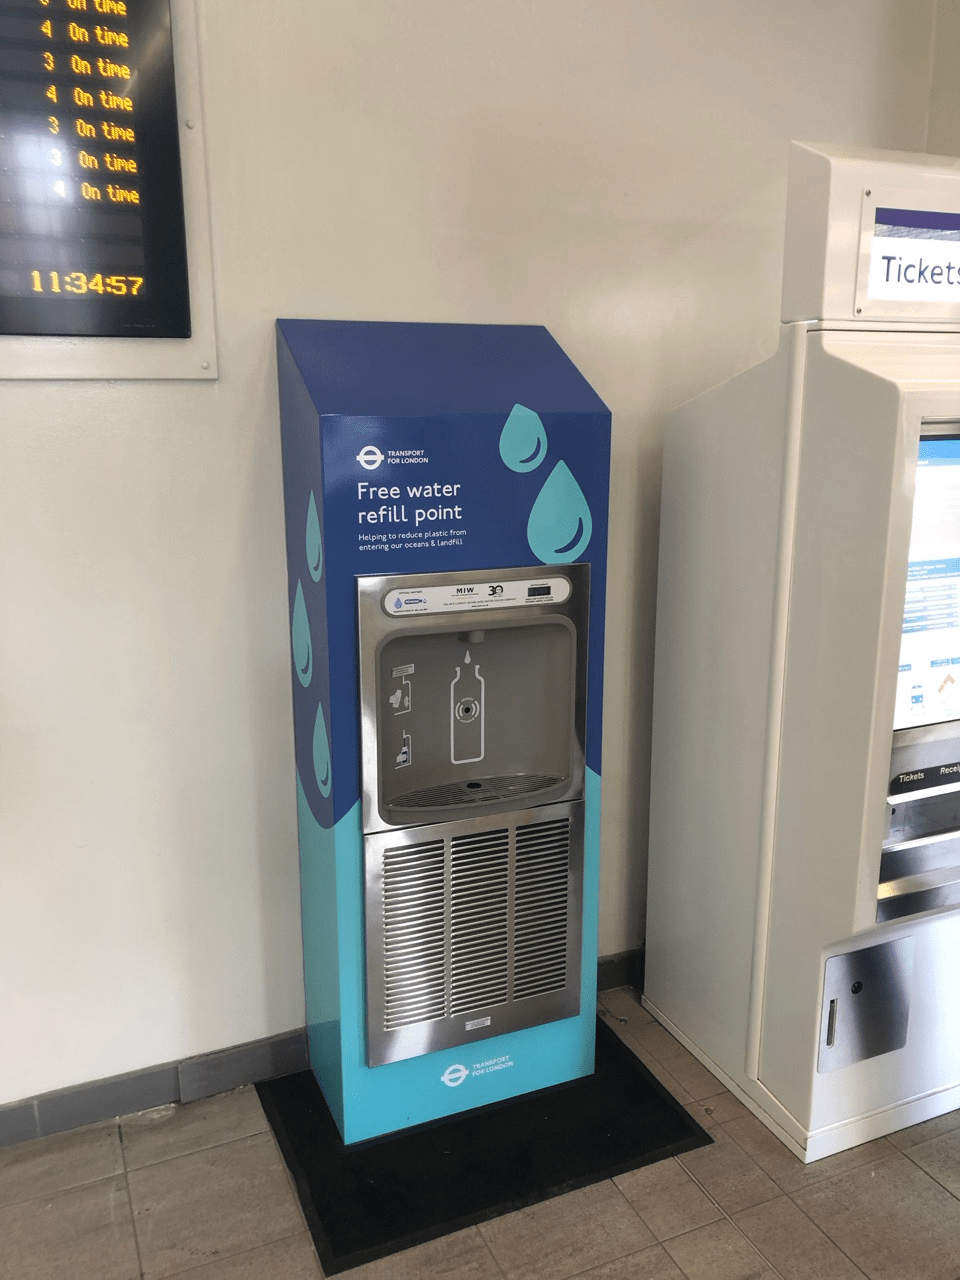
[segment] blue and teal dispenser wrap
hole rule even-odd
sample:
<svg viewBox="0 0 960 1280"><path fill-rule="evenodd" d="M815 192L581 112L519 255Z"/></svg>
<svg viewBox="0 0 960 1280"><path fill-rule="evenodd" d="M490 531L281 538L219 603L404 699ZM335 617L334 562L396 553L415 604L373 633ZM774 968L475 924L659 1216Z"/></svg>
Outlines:
<svg viewBox="0 0 960 1280"><path fill-rule="evenodd" d="M597 954L603 646L611 414L544 327L279 320L277 334L292 661L306 1012L311 1065L346 1143L356 1142L588 1075L593 1071ZM358 681L357 576L475 570L579 562L590 564L589 638L585 748L585 830L580 1013L573 1017L370 1068L365 1053L364 893Z"/></svg>

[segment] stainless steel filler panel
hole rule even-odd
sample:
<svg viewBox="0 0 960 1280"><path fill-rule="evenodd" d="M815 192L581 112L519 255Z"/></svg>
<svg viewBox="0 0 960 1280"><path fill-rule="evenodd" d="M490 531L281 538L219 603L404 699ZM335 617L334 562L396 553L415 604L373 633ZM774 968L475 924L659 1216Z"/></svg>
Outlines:
<svg viewBox="0 0 960 1280"><path fill-rule="evenodd" d="M824 990L818 1063L818 1071L824 1073L902 1048L907 1043L914 950L914 937L905 936L830 957L825 961Z"/></svg>
<svg viewBox="0 0 960 1280"><path fill-rule="evenodd" d="M543 566L397 577L382 576L358 578L364 832L516 809L582 795L583 782L589 565L577 564L549 570Z"/></svg>
<svg viewBox="0 0 960 1280"><path fill-rule="evenodd" d="M572 565L358 578L362 772L366 909L367 1059L372 1066L578 1014L579 1010L583 859L583 786L589 565Z"/></svg>

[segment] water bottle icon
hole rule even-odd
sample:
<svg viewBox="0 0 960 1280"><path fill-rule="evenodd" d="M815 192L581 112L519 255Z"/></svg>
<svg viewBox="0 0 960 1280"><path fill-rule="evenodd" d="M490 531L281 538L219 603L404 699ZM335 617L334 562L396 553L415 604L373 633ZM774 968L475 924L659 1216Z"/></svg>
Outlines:
<svg viewBox="0 0 960 1280"><path fill-rule="evenodd" d="M451 763L462 764L478 762L484 758L485 681L479 672L479 663L471 665L470 654L467 650L462 666L456 666L456 674L450 686L450 727Z"/></svg>

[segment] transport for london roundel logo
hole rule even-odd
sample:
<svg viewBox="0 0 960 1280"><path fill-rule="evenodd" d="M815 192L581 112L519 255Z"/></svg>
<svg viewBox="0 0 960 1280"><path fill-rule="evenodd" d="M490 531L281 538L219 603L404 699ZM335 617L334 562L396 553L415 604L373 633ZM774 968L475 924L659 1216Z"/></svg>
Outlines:
<svg viewBox="0 0 960 1280"><path fill-rule="evenodd" d="M373 470L380 466L383 461L384 454L375 446L371 445L367 445L361 449L357 456L356 460L367 470Z"/></svg>
<svg viewBox="0 0 960 1280"><path fill-rule="evenodd" d="M468 1068L461 1064L454 1064L447 1068L441 1077L442 1082L449 1087L456 1087L463 1083L469 1074Z"/></svg>

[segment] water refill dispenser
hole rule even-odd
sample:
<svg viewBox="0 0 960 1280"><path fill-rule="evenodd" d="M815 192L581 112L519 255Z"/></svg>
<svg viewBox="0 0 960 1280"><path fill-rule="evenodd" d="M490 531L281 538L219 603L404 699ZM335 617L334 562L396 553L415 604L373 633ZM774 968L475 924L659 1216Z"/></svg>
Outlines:
<svg viewBox="0 0 960 1280"><path fill-rule="evenodd" d="M645 1002L791 1149L809 1162L960 1106L960 788L960 164L951 158L794 145L790 163L780 345L776 355L671 414L666 431L657 622Z"/></svg>
<svg viewBox="0 0 960 1280"><path fill-rule="evenodd" d="M542 565L503 570L375 577L358 578L366 945L367 1061L375 1065L574 1015L579 1010L583 857L583 786L589 565L579 564L544 573Z"/></svg>
<svg viewBox="0 0 960 1280"><path fill-rule="evenodd" d="M306 1013L311 1065L346 1143L359 1141L577 1078L593 1071L597 953L601 700L610 417L605 407L544 328L525 326L436 325L282 320L277 325L292 654Z"/></svg>

